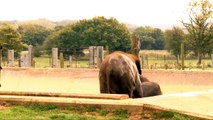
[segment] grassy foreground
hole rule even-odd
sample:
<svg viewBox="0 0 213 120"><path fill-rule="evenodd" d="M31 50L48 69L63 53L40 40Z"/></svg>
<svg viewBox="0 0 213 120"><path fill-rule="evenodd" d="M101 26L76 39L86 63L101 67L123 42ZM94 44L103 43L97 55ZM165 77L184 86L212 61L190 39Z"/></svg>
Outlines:
<svg viewBox="0 0 213 120"><path fill-rule="evenodd" d="M73 106L62 107L58 107L54 105L48 105L30 104L24 105L3 106L0 106L0 119L3 120L31 120L82 120L129 120L133 119L136 120L140 118L145 119L147 119L147 113L144 116L142 112L141 115L137 116L131 116L128 112L127 110L117 110L111 111L90 106L82 107L77 106L73 107ZM148 118L154 119L175 120L190 120L190 118L183 116L179 114L170 112L167 112L163 111L165 112L151 113L148 116Z"/></svg>
<svg viewBox="0 0 213 120"><path fill-rule="evenodd" d="M109 111L105 110L97 110L96 108L92 107L76 107L78 106L72 107L60 107L60 108L54 105L45 105L33 104L30 104L26 105L18 105L5 107L0 110L0 119L11 120L9 119L30 120L75 120L95 120L99 119L110 120L117 120L126 119L127 117L127 111L125 110L115 111L111 113Z"/></svg>

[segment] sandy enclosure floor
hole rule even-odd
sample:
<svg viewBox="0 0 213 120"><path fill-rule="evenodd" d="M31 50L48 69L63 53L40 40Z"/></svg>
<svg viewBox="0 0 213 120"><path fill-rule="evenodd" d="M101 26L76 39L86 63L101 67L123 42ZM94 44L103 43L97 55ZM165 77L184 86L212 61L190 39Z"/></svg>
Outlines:
<svg viewBox="0 0 213 120"><path fill-rule="evenodd" d="M99 93L98 69L27 69L9 68L5 68L1 74L1 83L2 87L0 89L2 91L16 91L49 92L54 92L77 93ZM159 83L164 94L175 93L194 91L204 91L208 90L213 89L213 71L204 72L200 71L178 71L150 70L144 70L143 75L152 81Z"/></svg>
<svg viewBox="0 0 213 120"><path fill-rule="evenodd" d="M43 70L45 69L39 70L25 70L21 69L23 70L6 70L2 71L2 75L1 82L2 86L0 90L5 91L23 91L44 92L56 92L77 93L99 93L99 88L98 77L96 72L92 70L76 70L78 71L72 70L57 70L49 69Z"/></svg>

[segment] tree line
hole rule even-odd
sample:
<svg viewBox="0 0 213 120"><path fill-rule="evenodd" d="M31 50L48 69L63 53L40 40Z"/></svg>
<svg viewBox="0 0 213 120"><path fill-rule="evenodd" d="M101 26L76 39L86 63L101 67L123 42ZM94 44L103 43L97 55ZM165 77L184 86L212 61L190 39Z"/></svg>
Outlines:
<svg viewBox="0 0 213 120"><path fill-rule="evenodd" d="M181 21L184 27L185 28L181 28L175 25L172 29L169 29L164 31L160 29L149 26L142 26L137 28L133 30L129 30L126 25L121 23L114 18L106 18L101 16L90 19L86 19L80 20L74 23L66 25L59 25L52 28L46 27L41 25L29 23L30 24L22 24L17 26L4 22L0 22L0 43L3 47L3 51L6 51L8 49L13 49L18 52L26 49L27 45L34 45L34 52L35 56L39 56L46 52L44 51L50 52L51 48L56 47L63 51L65 55L66 54L75 54L81 52L84 48L88 48L90 46L102 46L110 52L118 50L125 51L130 51L131 45L131 35L133 34L137 35L140 39L141 45L141 49L152 50L167 50L171 53L176 56L180 54L180 44L185 43L185 55L189 52L193 52L198 58L198 64L201 64L201 60L205 55L209 55L213 53L213 6L208 0L202 0L197 2L195 1L191 2L188 13L189 17L189 22Z"/></svg>

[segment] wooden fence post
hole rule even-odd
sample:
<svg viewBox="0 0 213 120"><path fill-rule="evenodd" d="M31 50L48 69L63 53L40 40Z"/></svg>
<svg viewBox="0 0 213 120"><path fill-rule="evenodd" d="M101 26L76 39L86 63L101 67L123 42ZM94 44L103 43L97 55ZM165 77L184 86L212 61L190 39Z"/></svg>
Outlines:
<svg viewBox="0 0 213 120"><path fill-rule="evenodd" d="M89 49L89 57L90 61L89 59L89 65L91 68L94 67L99 67L103 60L104 59L103 46L90 46Z"/></svg>
<svg viewBox="0 0 213 120"><path fill-rule="evenodd" d="M180 56L178 53L177 58L177 64L179 64Z"/></svg>
<svg viewBox="0 0 213 120"><path fill-rule="evenodd" d="M212 66L213 68L213 54L211 54L211 56Z"/></svg>
<svg viewBox="0 0 213 120"><path fill-rule="evenodd" d="M52 48L52 59L51 60L52 64L52 68L57 68L58 66L58 48Z"/></svg>
<svg viewBox="0 0 213 120"><path fill-rule="evenodd" d="M7 56L8 62L7 61L8 67L14 67L14 50L8 50Z"/></svg>
<svg viewBox="0 0 213 120"><path fill-rule="evenodd" d="M148 55L146 55L147 62L148 70L149 68L149 64L148 59Z"/></svg>
<svg viewBox="0 0 213 120"><path fill-rule="evenodd" d="M33 47L34 46L30 45L28 47L28 67L32 67L33 61Z"/></svg>
<svg viewBox="0 0 213 120"><path fill-rule="evenodd" d="M185 44L181 43L181 69L184 70L184 45Z"/></svg>
<svg viewBox="0 0 213 120"><path fill-rule="evenodd" d="M60 67L63 68L64 68L64 61L63 54L64 53L60 52Z"/></svg>
<svg viewBox="0 0 213 120"><path fill-rule="evenodd" d="M72 66L72 56L69 56L69 65L71 69Z"/></svg>
<svg viewBox="0 0 213 120"><path fill-rule="evenodd" d="M166 63L166 56L165 55L163 56L164 60L164 66Z"/></svg>
<svg viewBox="0 0 213 120"><path fill-rule="evenodd" d="M141 57L142 67L140 68L144 69L144 63L145 65L144 58L145 58L143 54Z"/></svg>

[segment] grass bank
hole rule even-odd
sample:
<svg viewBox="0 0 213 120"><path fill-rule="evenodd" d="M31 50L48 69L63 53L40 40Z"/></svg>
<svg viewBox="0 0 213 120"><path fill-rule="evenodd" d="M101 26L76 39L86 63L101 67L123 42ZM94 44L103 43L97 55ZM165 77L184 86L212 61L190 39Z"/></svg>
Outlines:
<svg viewBox="0 0 213 120"><path fill-rule="evenodd" d="M159 112L146 112L139 114L139 116L134 114L132 115L126 110L121 110L123 109L113 111L89 106L82 107L76 106L59 107L54 105L48 104L50 105L29 104L26 104L22 105L5 105L0 107L0 119L6 120L17 119L26 120L24 119L33 120L38 120L36 119L43 120L130 120L135 119L133 120L142 119L157 119L172 120L170 119L179 120L190 120L190 118L186 116L180 115L181 114L165 111Z"/></svg>

